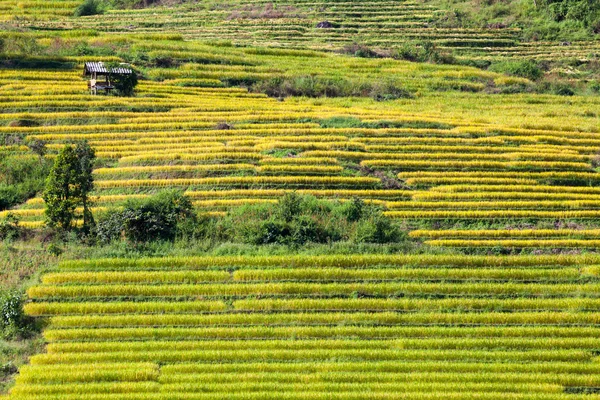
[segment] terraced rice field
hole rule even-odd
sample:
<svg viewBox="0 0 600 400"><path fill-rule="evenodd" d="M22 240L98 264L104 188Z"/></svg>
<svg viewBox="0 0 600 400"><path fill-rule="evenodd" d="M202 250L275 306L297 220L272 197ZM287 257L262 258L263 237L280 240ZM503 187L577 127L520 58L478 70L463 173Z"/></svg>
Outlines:
<svg viewBox="0 0 600 400"><path fill-rule="evenodd" d="M30 289L27 313L50 318L43 335L48 342L46 353L33 356L30 365L22 368L9 400L99 399L415 399L443 398L460 399L588 399L600 384L600 365L597 361L598 337L598 256L399 256L233 257L68 261L55 272L43 276L42 284Z"/></svg>
<svg viewBox="0 0 600 400"><path fill-rule="evenodd" d="M342 203L358 197L379 207L409 234L411 252L432 254L104 259L64 261L28 290L26 314L45 318L46 349L21 368L6 400L269 400L466 399L563 400L596 398L600 392L600 255L600 97L539 94L542 83L465 66L410 63L389 58L349 57L343 47L357 43L386 54L405 43L426 39L463 62L518 60L593 62L600 57L599 42L527 42L519 28L449 29L444 21L452 17L435 1L346 0L204 1L108 12L91 17L73 17L80 0L3 0L0 5L0 156L36 158L28 145L45 142L50 160L68 143L84 139L94 148L99 161L94 173L93 212L97 218L123 206L127 200L146 198L166 188L178 188L191 198L198 214L220 219L236 206L276 202L290 190ZM91 96L81 73L85 61L130 62L144 75L133 97ZM44 201L36 196L15 209L0 211L0 220L12 213L22 226L35 229L44 226ZM271 93L264 87L280 80L292 81L318 98ZM594 89L576 72L568 70L579 91ZM11 365L0 365L2 378Z"/></svg>
<svg viewBox="0 0 600 400"><path fill-rule="evenodd" d="M1 70L0 77L1 133L14 138L13 144L0 147L2 154L27 154L26 143L34 139L46 141L51 155L71 140L87 139L105 164L95 170L94 212L102 213L132 197L141 198L167 187L185 189L201 214L218 216L237 205L275 201L288 190L344 201L357 196L382 206L387 215L404 220L413 237L434 246L454 247L561 248L596 248L599 242L600 176L591 162L600 149L598 97L570 97L530 94L500 96L451 90L452 85L501 85L513 78L465 67L424 65L388 60L368 60L321 54L315 63L324 72L335 68L382 76L398 76L402 85L415 90L415 98L384 102L355 98L325 99L288 98L282 101L240 88L179 86L182 80L213 80L216 87L235 73L247 78L249 72L229 72L226 67L212 64L191 64L194 68L150 69L148 75L164 74L163 81L141 81L136 98L90 96L77 72L53 70ZM18 209L0 212L0 216L15 213L28 228L43 225L43 200L34 198ZM273 65L279 60L291 67L298 59L306 60L307 53L248 55L247 63ZM158 42L163 49L182 42L176 40ZM10 126L14 120L27 120L31 126ZM443 91L432 91L432 84L448 88ZM253 49L237 49L239 53L252 53ZM87 57L74 57L72 62L82 62ZM149 45L132 37L137 46ZM214 75L201 75L214 68Z"/></svg>
<svg viewBox="0 0 600 400"><path fill-rule="evenodd" d="M5 0L0 6L0 19L19 27L33 27L37 30L59 29L94 30L113 33L136 33L140 34L174 32L183 34L186 38L212 41L216 39L230 41L236 44L294 48L337 49L355 42L381 48L391 48L414 39L429 39L442 48L453 50L459 57L490 60L512 58L523 58L552 61L557 58L592 59L599 56L600 46L595 41L561 42L528 42L523 40L519 29L507 28L448 28L445 21L453 17L436 2L373 0L312 0L308 1L288 0L274 2L265 0L211 1L194 2L167 7L126 10L111 10L105 14L81 18L72 17L73 11L81 2L75 1ZM330 28L318 28L317 24L324 21L332 23Z"/></svg>

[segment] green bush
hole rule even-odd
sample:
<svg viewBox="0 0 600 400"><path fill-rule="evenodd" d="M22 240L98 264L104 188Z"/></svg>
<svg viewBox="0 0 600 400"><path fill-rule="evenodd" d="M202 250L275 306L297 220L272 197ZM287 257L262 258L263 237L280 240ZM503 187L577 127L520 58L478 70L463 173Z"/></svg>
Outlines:
<svg viewBox="0 0 600 400"><path fill-rule="evenodd" d="M21 236L22 230L19 225L19 221L18 217L13 214L9 214L2 220L0 220L0 240L12 240L16 239Z"/></svg>
<svg viewBox="0 0 600 400"><path fill-rule="evenodd" d="M355 44L350 44L343 47L340 51L340 53L362 58L379 58L382 56L375 51L364 45L353 43Z"/></svg>
<svg viewBox="0 0 600 400"><path fill-rule="evenodd" d="M423 40L421 41L407 41L400 47L392 51L392 57L395 59L405 60L415 62L427 62L437 64L453 64L457 62L450 54L440 51L434 43L428 40Z"/></svg>
<svg viewBox="0 0 600 400"><path fill-rule="evenodd" d="M585 27L594 28L600 19L600 2L591 0L545 0L545 8L552 19L557 22L568 21L577 21L583 23Z"/></svg>
<svg viewBox="0 0 600 400"><path fill-rule="evenodd" d="M539 66L534 62L530 60L524 60L520 61L510 61L495 63L489 66L489 70L495 72L503 73L509 75L521 77L532 80L538 80L543 76L543 72Z"/></svg>
<svg viewBox="0 0 600 400"><path fill-rule="evenodd" d="M374 84L370 92L370 97L377 101L383 101L394 100L402 98L409 98L409 99L414 97L409 91L398 86L392 82L386 81Z"/></svg>
<svg viewBox="0 0 600 400"><path fill-rule="evenodd" d="M310 243L323 244L343 241L358 243L398 243L408 240L406 235L399 227L395 221L385 216L379 207L367 204L359 198L344 202L321 200L313 196L301 196L295 193L288 193L275 204L246 205L230 209L225 217L198 217L194 215L191 203L180 191L165 191L145 200L129 201L122 211L112 211L99 218L96 228L97 239L104 244L125 239L131 243L148 245L153 242L177 240L184 244L188 241L202 241L208 245L231 243L259 246L276 244L295 247Z"/></svg>
<svg viewBox="0 0 600 400"><path fill-rule="evenodd" d="M122 96L129 97L134 95L134 90L138 83L137 73L133 72L133 73L121 75L114 75L111 77L111 81L113 84L117 95Z"/></svg>
<svg viewBox="0 0 600 400"><path fill-rule="evenodd" d="M122 211L109 212L105 217L100 219L96 227L96 235L101 242L107 243L123 237L134 243L145 243L153 241L173 241L177 237L179 225L189 220L196 222L192 204L188 197L181 192L174 190L168 190L144 200L129 200Z"/></svg>
<svg viewBox="0 0 600 400"><path fill-rule="evenodd" d="M340 208L340 212L343 217L350 222L355 222L360 220L364 215L366 211L366 206L364 202L359 198L354 197L350 202L342 204Z"/></svg>
<svg viewBox="0 0 600 400"><path fill-rule="evenodd" d="M39 330L33 319L25 315L23 310L23 306L25 298L21 292L14 290L9 290L0 292L0 333L3 338L7 339L11 339L19 337L23 338L30 337L34 331Z"/></svg>
<svg viewBox="0 0 600 400"><path fill-rule="evenodd" d="M406 234L393 225L391 220L378 213L370 215L367 219L361 220L358 224L353 240L358 243L376 243L380 244L398 242L406 239Z"/></svg>
<svg viewBox="0 0 600 400"><path fill-rule="evenodd" d="M104 11L102 2L99 0L85 0L82 4L77 7L74 12L74 16L80 17L83 16L88 16L102 14Z"/></svg>
<svg viewBox="0 0 600 400"><path fill-rule="evenodd" d="M360 90L356 88L351 82L343 78L329 77L328 78L308 75L288 78L282 77L277 77L257 82L253 86L253 91L264 93L272 97L283 98L292 96L317 97L341 97L353 95L361 95Z"/></svg>
<svg viewBox="0 0 600 400"><path fill-rule="evenodd" d="M553 86L553 93L557 95L564 96L571 96L575 95L575 92L573 88L569 85L565 83L558 83Z"/></svg>
<svg viewBox="0 0 600 400"><path fill-rule="evenodd" d="M298 246L310 243L330 243L340 241L352 241L360 243L392 243L407 239L392 220L384 216L379 208L369 205L358 199L346 202L336 202L320 200L312 196L301 196L295 193L288 193L276 204L245 206L230 211L227 217L217 223L221 227L217 230L223 234L222 240L257 245L278 244Z"/></svg>
<svg viewBox="0 0 600 400"><path fill-rule="evenodd" d="M111 5L116 8L126 9L137 8L147 7L160 2L160 0L109 0ZM172 4L177 3L172 0L170 3Z"/></svg>

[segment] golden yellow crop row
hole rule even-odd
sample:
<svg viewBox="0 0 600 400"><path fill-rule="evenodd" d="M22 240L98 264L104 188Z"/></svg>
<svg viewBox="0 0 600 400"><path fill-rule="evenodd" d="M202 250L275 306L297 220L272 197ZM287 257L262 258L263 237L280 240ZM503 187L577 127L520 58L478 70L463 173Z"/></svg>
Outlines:
<svg viewBox="0 0 600 400"><path fill-rule="evenodd" d="M600 240L556 239L547 239L543 240L538 238L530 240L520 240L516 239L496 240L452 239L430 240L424 242L432 246L455 247L461 247L465 248L474 247L498 247L521 248L596 248L600 247Z"/></svg>
<svg viewBox="0 0 600 400"><path fill-rule="evenodd" d="M453 238L457 237L478 238L486 237L493 238L515 238L528 237L539 238L562 237L571 237L600 238L600 229L585 229L581 230L565 229L526 229L520 230L516 229L512 230L497 230L483 229L477 230L465 229L463 230L451 229L449 230L415 230L410 232L409 235L416 238Z"/></svg>
<svg viewBox="0 0 600 400"><path fill-rule="evenodd" d="M465 211L461 210L455 211L451 210L437 211L387 211L383 214L393 218L418 219L506 219L515 218L520 219L524 218L541 219L595 219L600 217L600 210L555 211L521 210L515 210L508 209L504 210L471 210Z"/></svg>
<svg viewBox="0 0 600 400"><path fill-rule="evenodd" d="M97 182L96 186L101 189L106 188L131 187L144 186L150 187L157 186L161 187L176 186L217 185L250 185L273 184L304 185L344 185L373 186L380 182L379 178L363 177L296 176L247 176L245 177L226 177L179 179L118 180L104 181Z"/></svg>

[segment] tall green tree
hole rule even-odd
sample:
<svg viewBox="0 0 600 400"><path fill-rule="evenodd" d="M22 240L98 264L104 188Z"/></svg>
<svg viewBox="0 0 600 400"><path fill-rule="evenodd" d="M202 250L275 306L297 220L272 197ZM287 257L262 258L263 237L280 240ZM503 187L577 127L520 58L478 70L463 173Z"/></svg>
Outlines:
<svg viewBox="0 0 600 400"><path fill-rule="evenodd" d="M73 229L75 220L78 216L76 212L78 206L83 208L83 232L88 234L93 226L94 222L90 209L89 193L93 190L92 168L95 154L86 141L74 147L67 144L60 152L56 158L47 180L43 196L46 206L47 223L50 227L63 231L69 231Z"/></svg>
<svg viewBox="0 0 600 400"><path fill-rule="evenodd" d="M137 73L132 66L127 65L126 68L132 70L132 73L128 74L119 74L111 72L109 78L115 89L115 94L125 97L129 97L134 95L135 88L138 84L138 77ZM123 65L115 62L106 63L106 68L110 71L123 67Z"/></svg>
<svg viewBox="0 0 600 400"><path fill-rule="evenodd" d="M93 176L93 164L96 157L94 149L89 144L86 140L78 143L75 149L79 163L79 173L78 175L80 187L81 204L83 208L83 225L82 229L84 234L90 234L91 229L96 225L90 208L91 206L89 196L94 187Z"/></svg>

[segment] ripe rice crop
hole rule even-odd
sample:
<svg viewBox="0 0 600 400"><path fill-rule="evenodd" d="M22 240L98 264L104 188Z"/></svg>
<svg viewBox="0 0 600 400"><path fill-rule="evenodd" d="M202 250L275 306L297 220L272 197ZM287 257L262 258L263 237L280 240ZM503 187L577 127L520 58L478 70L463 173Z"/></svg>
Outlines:
<svg viewBox="0 0 600 400"><path fill-rule="evenodd" d="M528 240L509 239L501 240L497 239L493 240L479 240L441 239L439 240L428 240L426 243L433 246L458 247L512 247L523 248L527 247L536 248L596 248L600 247L600 240L588 240L566 239L557 240L555 239L548 239L542 240L538 239Z"/></svg>
<svg viewBox="0 0 600 400"><path fill-rule="evenodd" d="M0 4L0 20L7 29L0 36L6 50L0 76L0 159L38 161L28 146L36 139L45 141L49 162L66 143L87 139L98 155L92 211L97 215L119 209L129 200L147 198L167 187L185 190L199 215L219 218L236 206L274 203L291 191L341 203L358 198L381 209L409 237L394 245L348 243L342 255L292 255L277 244L266 250L279 256L214 256L70 260L61 263L29 288L24 310L31 317L43 317L45 348L20 370L9 400L147 400L238 399L242 400L477 399L569 400L595 397L600 385L600 334L599 177L595 157L600 151L597 98L537 93L537 82L465 66L519 60L577 59L586 64L600 48L593 40L570 43L526 42L520 29L448 28L439 23L447 13L429 2L282 0L272 7L264 1L183 2L110 10L92 17L73 17L81 1L6 0ZM90 96L78 70L85 61L125 62L124 53L139 61L145 72L134 97ZM355 42L383 53L418 39L431 42L440 53L453 52L456 64L421 64L386 58L353 57L335 52ZM36 196L13 210L0 210L0 219L15 213L22 228L42 228L45 202ZM280 83L327 91L326 95L268 97L260 87ZM377 96L378 82L386 81L411 95L393 102ZM255 250L226 245L212 253L254 254ZM334 92L343 83L363 98ZM376 216L360 227L366 231L381 221ZM40 54L22 57L22 45ZM321 21L330 21L334 28L315 28ZM306 254L330 247L309 245ZM81 55L57 56L76 48ZM523 93L497 95L517 88ZM353 254L367 249L381 254Z"/></svg>
<svg viewBox="0 0 600 400"><path fill-rule="evenodd" d="M264 398L260 390L282 389L277 393L295 395L301 387L313 384L316 395L338 393L343 397L379 394L388 398L396 394L448 393L448 382L471 396L481 390L487 400L490 389L509 396L518 394L551 399L562 398L566 387L593 387L600 383L600 367L594 354L600 333L598 266L600 259L597 255L472 256L456 254L438 255L395 255L218 257L81 260L67 261L41 279L43 283L28 290L31 299L24 308L28 314L50 316L43 334L48 343L45 353L31 357L31 364L22 371L11 397L49 399L103 396L153 396L169 392L170 398L205 396L247 397L249 393Z"/></svg>

